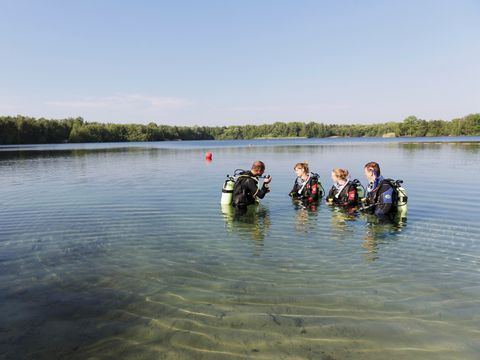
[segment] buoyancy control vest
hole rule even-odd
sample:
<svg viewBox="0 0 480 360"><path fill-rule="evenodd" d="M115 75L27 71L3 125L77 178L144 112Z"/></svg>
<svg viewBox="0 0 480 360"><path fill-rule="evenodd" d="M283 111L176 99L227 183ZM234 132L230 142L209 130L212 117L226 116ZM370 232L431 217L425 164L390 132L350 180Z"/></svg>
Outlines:
<svg viewBox="0 0 480 360"><path fill-rule="evenodd" d="M340 206L352 208L357 206L359 201L358 188L358 184L355 183L356 179L353 181L349 180L345 183L343 185L335 184L331 188L327 197L327 202L330 204L340 205Z"/></svg>
<svg viewBox="0 0 480 360"><path fill-rule="evenodd" d="M318 173L313 173L312 171L311 176L312 182L316 183L318 188L318 197L319 199L323 197L325 193L325 189L324 189L320 180L320 177Z"/></svg>
<svg viewBox="0 0 480 360"><path fill-rule="evenodd" d="M319 179L319 175L316 173L310 173L308 179L304 181L297 178L294 184L293 188L290 192L289 195L296 199L307 200L311 202L319 199L323 197L325 191Z"/></svg>
<svg viewBox="0 0 480 360"><path fill-rule="evenodd" d="M401 219L406 218L407 214L407 207L408 197L405 189L402 185L404 180L396 180L389 178L384 178L378 186L380 189L384 183L388 184L393 190L392 194L392 198L393 212L397 218ZM377 204L379 200L380 195L381 195L379 190L375 195L375 204Z"/></svg>
<svg viewBox="0 0 480 360"><path fill-rule="evenodd" d="M258 191L258 180L255 176L251 175L250 171L246 171L237 175L235 181L233 191L233 197L232 202L233 206L238 207L242 207L256 203L255 202L255 196Z"/></svg>
<svg viewBox="0 0 480 360"><path fill-rule="evenodd" d="M219 202L223 205L232 205L233 199L233 195L235 184L237 179L244 174L248 173L249 172L241 169L237 169L234 171L234 175L231 175L227 174L222 189L221 201Z"/></svg>
<svg viewBox="0 0 480 360"><path fill-rule="evenodd" d="M396 208L396 212L398 217L405 218L407 215L407 207L408 197L405 189L402 184L403 184L403 180L395 180L388 178L383 180L388 183L394 190L395 195L393 203Z"/></svg>

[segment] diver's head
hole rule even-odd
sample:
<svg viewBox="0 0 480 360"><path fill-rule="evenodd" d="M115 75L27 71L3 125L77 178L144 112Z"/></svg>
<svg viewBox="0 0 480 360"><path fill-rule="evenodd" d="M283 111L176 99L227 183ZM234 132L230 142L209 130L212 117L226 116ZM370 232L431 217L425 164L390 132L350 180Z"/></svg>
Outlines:
<svg viewBox="0 0 480 360"><path fill-rule="evenodd" d="M332 172L331 177L333 182L336 183L343 183L348 180L349 175L349 171L345 169L337 168L336 168L332 170Z"/></svg>
<svg viewBox="0 0 480 360"><path fill-rule="evenodd" d="M294 170L298 178L299 177L304 176L308 176L309 172L309 169L308 162L306 161L302 163L298 163L294 166Z"/></svg>
<svg viewBox="0 0 480 360"><path fill-rule="evenodd" d="M364 167L364 171L365 175L369 182L373 182L374 181L379 177L381 173L379 164L375 162L368 162Z"/></svg>
<svg viewBox="0 0 480 360"><path fill-rule="evenodd" d="M255 161L252 165L251 169L251 173L255 176L262 176L265 170L265 164L261 161Z"/></svg>

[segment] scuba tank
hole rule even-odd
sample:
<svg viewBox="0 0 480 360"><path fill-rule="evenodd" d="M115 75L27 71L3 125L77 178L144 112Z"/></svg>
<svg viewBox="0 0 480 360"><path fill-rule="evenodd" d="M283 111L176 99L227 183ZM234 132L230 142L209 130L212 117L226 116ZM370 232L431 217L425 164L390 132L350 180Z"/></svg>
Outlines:
<svg viewBox="0 0 480 360"><path fill-rule="evenodd" d="M352 183L356 188L356 189L358 196L358 200L361 201L365 198L365 189L358 179L354 179L352 182Z"/></svg>
<svg viewBox="0 0 480 360"><path fill-rule="evenodd" d="M405 218L407 215L407 206L408 196L407 196L405 188L402 187L403 180L396 180L395 183L395 188L397 195L396 208L397 206L397 213L400 218Z"/></svg>
<svg viewBox="0 0 480 360"><path fill-rule="evenodd" d="M234 177L227 175L227 178L224 183L222 190L221 202L219 202L223 205L228 205L232 204L233 195L233 191L235 182Z"/></svg>

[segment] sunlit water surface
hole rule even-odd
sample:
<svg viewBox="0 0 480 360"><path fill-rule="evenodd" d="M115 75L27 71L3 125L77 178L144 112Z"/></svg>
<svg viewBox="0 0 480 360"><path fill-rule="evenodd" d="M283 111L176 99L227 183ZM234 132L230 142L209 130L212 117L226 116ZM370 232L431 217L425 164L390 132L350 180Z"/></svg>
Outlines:
<svg viewBox="0 0 480 360"><path fill-rule="evenodd" d="M63 145L0 148L0 359L244 359L480 359L480 280L479 177L480 146L468 138L468 143L424 143L371 140L294 140L227 142L178 142L123 144ZM326 190L331 186L330 173L333 167L347 168L363 182L363 163L378 160L385 176L403 180L409 196L409 212L406 224L378 224L362 215L351 217L322 203L315 210L298 207L287 195L294 181L293 165L308 159L312 170L318 172ZM271 191L257 208L238 220L230 213L223 213L219 203L223 178L237 168L248 168L254 160L263 159L272 178ZM205 162L205 151L213 151L213 162Z"/></svg>

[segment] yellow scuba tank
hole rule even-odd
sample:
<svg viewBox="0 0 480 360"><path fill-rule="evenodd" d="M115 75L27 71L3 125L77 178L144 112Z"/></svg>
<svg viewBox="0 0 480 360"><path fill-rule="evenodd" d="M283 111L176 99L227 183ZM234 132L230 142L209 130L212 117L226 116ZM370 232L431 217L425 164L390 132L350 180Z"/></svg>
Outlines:
<svg viewBox="0 0 480 360"><path fill-rule="evenodd" d="M399 180L397 181L398 187L396 187L397 197L397 214L402 218L406 218L407 214L407 205L408 197L406 193L406 191L401 185L402 182L403 181Z"/></svg>
<svg viewBox="0 0 480 360"><path fill-rule="evenodd" d="M384 179L388 184L393 187L395 194L395 200L394 205L396 208L396 217L401 220L406 219L407 213L407 205L408 197L405 188L402 186L403 180Z"/></svg>
<svg viewBox="0 0 480 360"><path fill-rule="evenodd" d="M224 205L228 205L232 204L233 195L233 191L235 182L234 178L228 175L227 174L227 178L225 181L222 189L221 204Z"/></svg>

